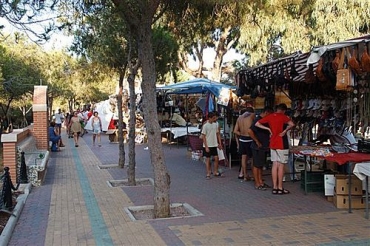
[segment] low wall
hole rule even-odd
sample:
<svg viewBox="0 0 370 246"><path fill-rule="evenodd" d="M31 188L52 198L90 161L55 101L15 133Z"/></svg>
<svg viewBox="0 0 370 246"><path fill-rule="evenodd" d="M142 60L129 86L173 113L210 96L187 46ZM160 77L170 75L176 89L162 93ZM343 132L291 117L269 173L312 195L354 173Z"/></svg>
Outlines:
<svg viewBox="0 0 370 246"><path fill-rule="evenodd" d="M21 129L14 129L13 132L6 134L2 134L1 137L1 141L3 145L3 163L4 167L9 167L9 169L11 177L13 184L15 184L17 179L17 144L24 140L25 139L29 136L33 136L32 135L33 126L31 126Z"/></svg>

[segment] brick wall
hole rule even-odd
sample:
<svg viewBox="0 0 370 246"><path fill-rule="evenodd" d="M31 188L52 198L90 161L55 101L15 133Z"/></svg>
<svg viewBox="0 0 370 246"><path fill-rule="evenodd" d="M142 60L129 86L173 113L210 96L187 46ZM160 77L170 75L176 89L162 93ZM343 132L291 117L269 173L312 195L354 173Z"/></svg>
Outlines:
<svg viewBox="0 0 370 246"><path fill-rule="evenodd" d="M4 134L1 135L1 140L3 144L3 163L4 167L9 167L9 170L13 184L15 185L16 181L17 173L16 174L17 168L17 162L16 147L18 143L19 143L32 134L32 127L26 127L28 128L20 129L15 129L12 133Z"/></svg>
<svg viewBox="0 0 370 246"><path fill-rule="evenodd" d="M1 134L1 140L3 144L3 161L4 167L6 166L10 168L10 173L13 184L15 184L17 175L16 170L17 161L16 150L16 145L29 136L32 135L35 137L36 141L37 149L44 150L48 150L48 123L47 96L47 86L34 86L33 107L33 126L22 129L15 129L12 133L6 134Z"/></svg>

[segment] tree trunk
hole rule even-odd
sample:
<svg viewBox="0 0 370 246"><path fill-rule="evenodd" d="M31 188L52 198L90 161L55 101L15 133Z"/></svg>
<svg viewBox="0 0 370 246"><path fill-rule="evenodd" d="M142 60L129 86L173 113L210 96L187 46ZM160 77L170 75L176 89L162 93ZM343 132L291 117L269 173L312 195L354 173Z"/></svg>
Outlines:
<svg viewBox="0 0 370 246"><path fill-rule="evenodd" d="M136 158L135 145L135 141L136 119L136 105L135 84L135 78L137 71L137 67L133 69L131 64L130 63L129 68L130 73L128 77L128 81L130 94L130 109L129 130L129 142L128 146L129 150L129 164L127 172L128 179L128 183L131 187L132 186L136 185L135 172L136 163L135 156Z"/></svg>
<svg viewBox="0 0 370 246"><path fill-rule="evenodd" d="M48 106L49 112L49 119L48 119L50 123L52 121L53 113L52 115L53 105L53 97L49 97L48 100L49 108Z"/></svg>
<svg viewBox="0 0 370 246"><path fill-rule="evenodd" d="M122 71L120 71L119 80L119 91L117 96L117 100L118 120L118 133L119 153L119 158L118 165L120 168L124 168L125 160L125 154L123 138L123 118L122 105L122 101L123 83L124 75Z"/></svg>
<svg viewBox="0 0 370 246"><path fill-rule="evenodd" d="M165 164L164 155L161 140L161 130L158 122L156 98L156 77L155 64L152 44L151 41L152 34L151 25L151 18L147 18L148 20L142 22L138 30L137 31L138 35L137 39L138 43L138 55L142 65L142 69L143 79L142 84L144 117L151 160L154 171L154 214L155 218L165 218L170 216L170 201L169 197L170 181L170 177Z"/></svg>

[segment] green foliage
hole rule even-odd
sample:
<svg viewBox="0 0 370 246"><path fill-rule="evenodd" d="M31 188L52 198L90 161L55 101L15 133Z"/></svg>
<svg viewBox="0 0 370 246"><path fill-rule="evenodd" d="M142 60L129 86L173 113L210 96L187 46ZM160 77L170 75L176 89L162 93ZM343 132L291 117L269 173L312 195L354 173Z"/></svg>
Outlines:
<svg viewBox="0 0 370 246"><path fill-rule="evenodd" d="M0 61L3 81L2 84L2 90L1 92L4 97L8 99L16 99L27 93L31 92L33 89L33 85L37 85L44 78L39 66L42 55L40 49L36 45L32 45L24 41L24 37L17 40L8 40L5 42L0 54Z"/></svg>
<svg viewBox="0 0 370 246"><path fill-rule="evenodd" d="M353 1L349 0L340 1L336 0L288 0L284 1L268 1L251 3L246 5L247 9L243 18L244 20L240 27L242 35L240 39L239 49L249 54L251 65L260 63L266 61L268 52L273 44L277 42L283 47L286 54L289 54L299 50L306 52L313 46L329 44L364 35L369 31L370 19L370 2L366 0Z"/></svg>
<svg viewBox="0 0 370 246"><path fill-rule="evenodd" d="M177 55L178 45L175 39L167 29L163 27L157 27L153 29L153 48L155 56L156 69L157 75L157 81L160 82L160 81L165 82L166 78L165 76L171 73L176 73L177 70L176 65L178 60Z"/></svg>

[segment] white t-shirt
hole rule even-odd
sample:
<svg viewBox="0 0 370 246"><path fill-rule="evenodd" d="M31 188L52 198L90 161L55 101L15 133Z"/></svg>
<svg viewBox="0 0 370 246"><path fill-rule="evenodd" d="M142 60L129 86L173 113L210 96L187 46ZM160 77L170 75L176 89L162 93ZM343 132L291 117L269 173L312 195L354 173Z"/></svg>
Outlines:
<svg viewBox="0 0 370 246"><path fill-rule="evenodd" d="M55 123L58 124L62 124L62 119L63 121L64 117L62 113L56 113L55 116Z"/></svg>
<svg viewBox="0 0 370 246"><path fill-rule="evenodd" d="M205 135L208 147L216 147L218 146L217 133L219 133L219 126L218 122L210 123L208 121L203 125L202 130L202 136L203 134ZM203 142L203 147L205 147L204 144Z"/></svg>

